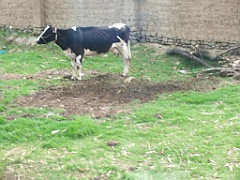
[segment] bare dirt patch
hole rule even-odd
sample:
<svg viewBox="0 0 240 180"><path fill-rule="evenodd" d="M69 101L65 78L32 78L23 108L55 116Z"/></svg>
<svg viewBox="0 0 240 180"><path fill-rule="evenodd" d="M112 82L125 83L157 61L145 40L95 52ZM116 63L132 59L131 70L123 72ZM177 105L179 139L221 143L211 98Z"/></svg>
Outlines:
<svg viewBox="0 0 240 180"><path fill-rule="evenodd" d="M95 118L108 117L120 113L124 113L131 110L130 104L137 99L133 104L135 105L153 100L159 94L169 93L179 91L195 90L196 91L203 91L215 89L219 86L219 80L215 78L202 76L194 77L187 81L171 81L159 83L154 83L144 79L140 78L132 80L131 83L125 82L126 78L119 75L109 74L99 74L88 79L80 81L73 81L67 80L68 84L60 87L52 87L45 90L39 91L32 95L25 97L16 100L16 103L24 107L43 108L60 108L66 111L62 114L67 116L72 115L90 115Z"/></svg>

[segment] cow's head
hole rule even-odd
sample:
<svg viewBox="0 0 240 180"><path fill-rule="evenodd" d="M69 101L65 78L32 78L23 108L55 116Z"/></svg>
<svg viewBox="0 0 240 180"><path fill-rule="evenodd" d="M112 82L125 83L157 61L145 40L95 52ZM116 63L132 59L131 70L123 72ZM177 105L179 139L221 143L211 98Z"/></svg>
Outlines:
<svg viewBox="0 0 240 180"><path fill-rule="evenodd" d="M48 25L41 34L36 40L36 43L39 44L46 44L50 42L55 40L56 38L56 28L54 28L50 25Z"/></svg>

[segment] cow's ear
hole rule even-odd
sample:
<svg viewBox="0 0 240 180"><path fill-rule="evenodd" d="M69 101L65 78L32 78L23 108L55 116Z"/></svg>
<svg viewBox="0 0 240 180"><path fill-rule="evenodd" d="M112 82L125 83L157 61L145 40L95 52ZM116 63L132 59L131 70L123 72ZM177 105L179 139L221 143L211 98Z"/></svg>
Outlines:
<svg viewBox="0 0 240 180"><path fill-rule="evenodd" d="M50 25L48 25L52 31L53 33L57 33L57 28L55 28Z"/></svg>
<svg viewBox="0 0 240 180"><path fill-rule="evenodd" d="M53 28L52 32L55 33L57 33L57 28Z"/></svg>

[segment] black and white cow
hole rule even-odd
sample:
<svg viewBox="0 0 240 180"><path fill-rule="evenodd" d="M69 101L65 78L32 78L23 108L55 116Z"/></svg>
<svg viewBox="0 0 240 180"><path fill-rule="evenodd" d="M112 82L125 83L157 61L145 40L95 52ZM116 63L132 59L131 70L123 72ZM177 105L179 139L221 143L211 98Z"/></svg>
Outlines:
<svg viewBox="0 0 240 180"><path fill-rule="evenodd" d="M122 23L118 23L111 26L97 27L73 27L69 29L61 29L53 28L52 26L48 25L42 33L36 40L38 44L46 44L53 41L60 47L71 60L72 66L72 79L76 79L81 80L83 74L81 73L82 65L82 60L85 55L93 55L97 54L106 53L110 51L114 52L118 51L123 60L124 64L124 68L123 75L125 76L128 74L129 66L131 67L131 56L129 36L130 32L130 28L126 25ZM78 68L78 73L76 72Z"/></svg>

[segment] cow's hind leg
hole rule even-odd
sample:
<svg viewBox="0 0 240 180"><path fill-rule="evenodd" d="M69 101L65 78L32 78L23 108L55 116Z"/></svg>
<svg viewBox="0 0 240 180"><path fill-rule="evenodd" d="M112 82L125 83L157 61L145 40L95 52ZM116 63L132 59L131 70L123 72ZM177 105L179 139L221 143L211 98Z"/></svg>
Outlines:
<svg viewBox="0 0 240 180"><path fill-rule="evenodd" d="M128 41L127 48L124 48L121 53L124 63L124 71L123 75L125 76L129 73L129 69L131 72L132 68L132 59L130 47L130 41Z"/></svg>
<svg viewBox="0 0 240 180"><path fill-rule="evenodd" d="M128 74L129 68L129 59L123 59L124 65L124 69L123 76L126 76Z"/></svg>
<svg viewBox="0 0 240 180"><path fill-rule="evenodd" d="M122 58L124 65L123 76L126 76L129 72L129 65L131 69L131 58L128 53L128 49L127 48L121 49L122 48L118 49Z"/></svg>
<svg viewBox="0 0 240 180"><path fill-rule="evenodd" d="M127 43L118 36L116 37L121 41L118 43L114 43L114 45L113 45L119 52L123 60L124 65L123 76L126 76L128 74L129 70L129 65L131 69L132 64L131 63L131 56L130 45L130 41L127 42L129 43Z"/></svg>
<svg viewBox="0 0 240 180"><path fill-rule="evenodd" d="M127 75L130 69L131 72L132 68L132 57L130 47L130 41L127 42L129 43L125 43L124 41L124 45L122 50L121 53L120 53L124 61L124 74L126 74Z"/></svg>
<svg viewBox="0 0 240 180"><path fill-rule="evenodd" d="M81 72L82 70L82 58L83 56L82 55L78 55L76 58L76 62L78 71L78 75L77 79L80 80L82 80L82 76L86 75Z"/></svg>
<svg viewBox="0 0 240 180"><path fill-rule="evenodd" d="M71 79L73 80L77 77L76 76L77 67L75 59L71 59L72 69L72 75Z"/></svg>
<svg viewBox="0 0 240 180"><path fill-rule="evenodd" d="M128 54L129 64L129 68L131 72L132 70L132 58L130 46L130 42L128 39L128 46L127 44L128 48Z"/></svg>

